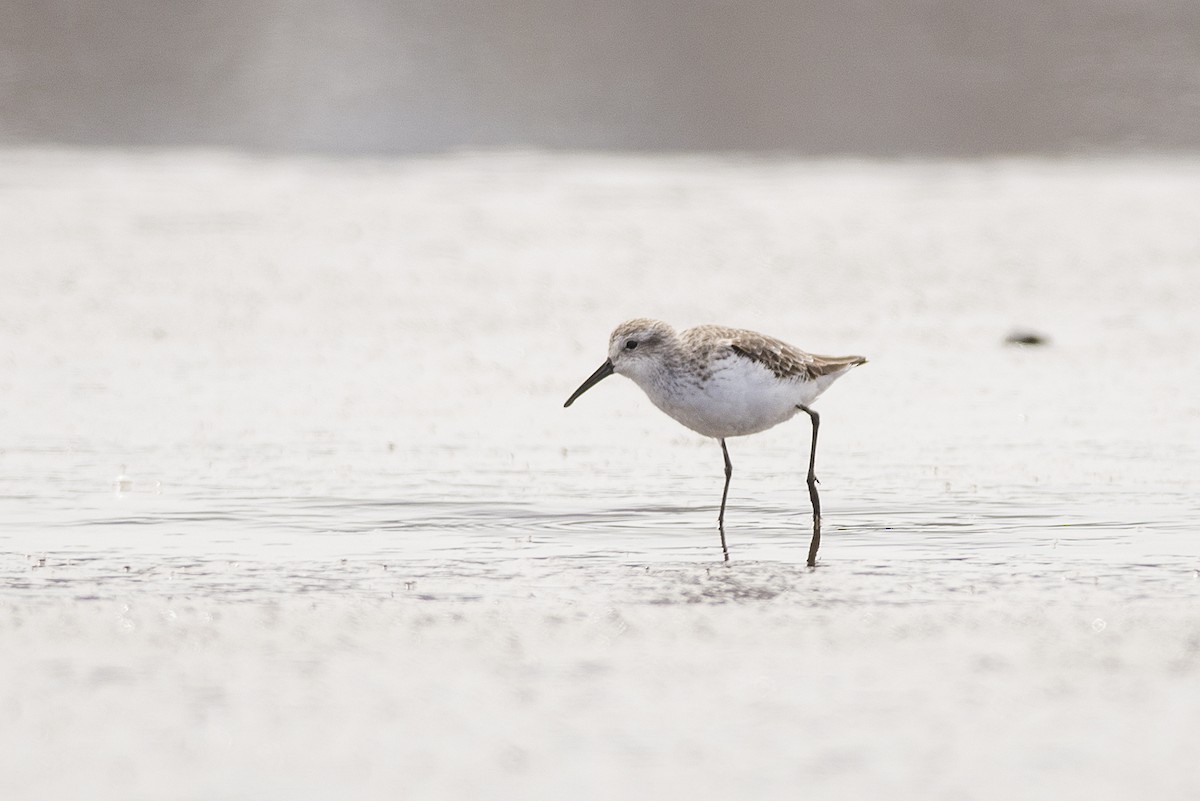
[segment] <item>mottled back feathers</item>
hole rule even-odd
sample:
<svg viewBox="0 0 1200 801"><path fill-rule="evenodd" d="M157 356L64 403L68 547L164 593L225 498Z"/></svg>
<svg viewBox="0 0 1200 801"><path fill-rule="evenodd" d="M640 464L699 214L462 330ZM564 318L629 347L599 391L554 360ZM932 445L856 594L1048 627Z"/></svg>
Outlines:
<svg viewBox="0 0 1200 801"><path fill-rule="evenodd" d="M708 358L719 357L720 353L712 351L724 350L764 366L777 377L804 380L814 380L822 376L839 373L851 367L864 364L867 360L860 356L831 357L807 353L778 339L747 330L711 325L704 325L685 330L679 337L690 349L705 351Z"/></svg>

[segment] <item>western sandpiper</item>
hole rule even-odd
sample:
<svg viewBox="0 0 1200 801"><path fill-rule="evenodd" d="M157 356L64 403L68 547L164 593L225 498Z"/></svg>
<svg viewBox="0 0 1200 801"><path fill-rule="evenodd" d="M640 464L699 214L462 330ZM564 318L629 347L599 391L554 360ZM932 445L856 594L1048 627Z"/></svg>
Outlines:
<svg viewBox="0 0 1200 801"><path fill-rule="evenodd" d="M678 333L664 321L636 319L621 323L611 335L607 360L564 402L566 408L591 387L614 373L630 377L658 408L688 428L719 441L724 458L725 480L718 520L724 560L730 560L724 532L724 515L732 468L725 439L762 432L804 411L811 418L812 434L807 483L813 510L813 533L806 564L814 567L820 542L821 516L814 465L820 416L810 408L818 396L848 370L867 361L861 356L828 357L811 354L771 337L747 330L705 324Z"/></svg>

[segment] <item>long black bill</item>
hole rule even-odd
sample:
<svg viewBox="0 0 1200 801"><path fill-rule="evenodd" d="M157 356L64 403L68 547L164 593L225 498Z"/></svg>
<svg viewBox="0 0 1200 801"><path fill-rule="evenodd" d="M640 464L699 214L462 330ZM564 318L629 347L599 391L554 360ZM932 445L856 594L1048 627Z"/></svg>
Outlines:
<svg viewBox="0 0 1200 801"><path fill-rule="evenodd" d="M593 386L614 373L614 367L611 360L606 360L590 377L586 379L564 404L564 408L570 406L576 399Z"/></svg>

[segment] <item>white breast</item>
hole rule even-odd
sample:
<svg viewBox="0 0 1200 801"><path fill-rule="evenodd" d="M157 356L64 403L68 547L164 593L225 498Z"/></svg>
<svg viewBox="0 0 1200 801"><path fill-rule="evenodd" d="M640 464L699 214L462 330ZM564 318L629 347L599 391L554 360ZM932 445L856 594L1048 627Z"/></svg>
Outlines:
<svg viewBox="0 0 1200 801"><path fill-rule="evenodd" d="M807 405L813 401L822 389L817 382L778 378L764 366L744 358L732 358L722 361L708 378L686 375L670 376L667 380L645 381L635 379L655 405L680 423L705 436L720 438L749 435L763 431L789 419L797 413L799 404Z"/></svg>

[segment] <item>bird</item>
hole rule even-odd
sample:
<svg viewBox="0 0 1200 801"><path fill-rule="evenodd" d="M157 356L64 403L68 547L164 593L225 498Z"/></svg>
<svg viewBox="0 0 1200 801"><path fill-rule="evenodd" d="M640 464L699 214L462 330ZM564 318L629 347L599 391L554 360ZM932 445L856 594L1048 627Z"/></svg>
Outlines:
<svg viewBox="0 0 1200 801"><path fill-rule="evenodd" d="M811 441L807 481L813 516L813 531L806 565L815 568L821 530L821 511L815 471L815 462L820 416L810 406L835 381L854 367L867 363L863 356L823 356L809 353L773 337L749 330L715 325L699 325L679 332L666 322L639 317L619 324L610 335L607 359L568 398L563 407L570 407L581 395L613 373L633 379L656 407L689 429L719 441L724 459L725 480L717 522L725 562L730 561L723 523L732 470L726 439L759 433L784 422L803 410L811 420Z"/></svg>

